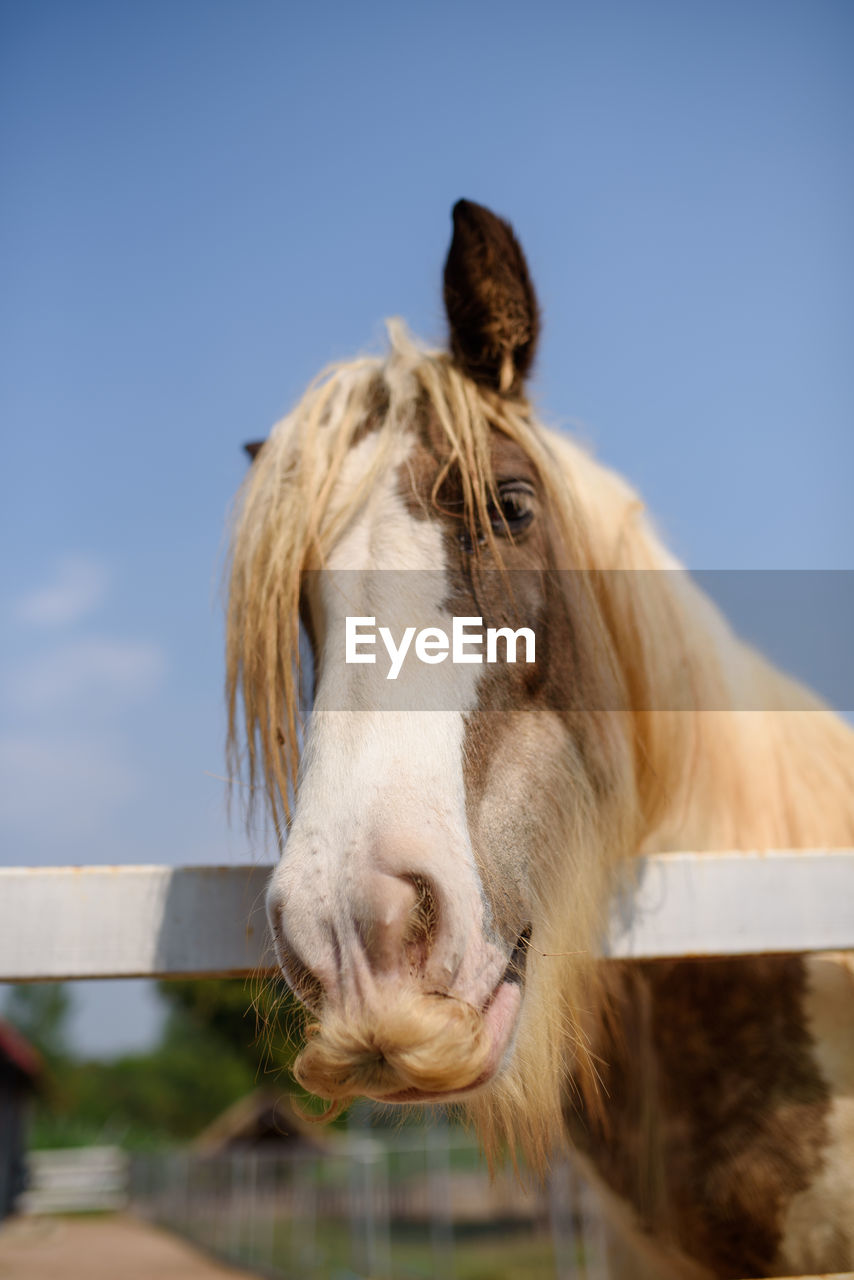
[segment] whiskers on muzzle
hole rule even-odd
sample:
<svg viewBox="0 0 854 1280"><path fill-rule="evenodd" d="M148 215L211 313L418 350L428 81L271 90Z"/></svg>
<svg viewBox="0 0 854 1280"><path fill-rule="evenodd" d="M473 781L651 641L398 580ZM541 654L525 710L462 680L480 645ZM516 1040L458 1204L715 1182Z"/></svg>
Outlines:
<svg viewBox="0 0 854 1280"><path fill-rule="evenodd" d="M360 1095L379 1099L411 1090L428 1094L457 1092L474 1085L486 1070L490 1052L490 1039L481 1013L469 1004L441 995L407 991L392 1004L352 1016L331 1011L307 1029L307 1043L294 1064L294 1074L302 1087L329 1101L344 1102Z"/></svg>

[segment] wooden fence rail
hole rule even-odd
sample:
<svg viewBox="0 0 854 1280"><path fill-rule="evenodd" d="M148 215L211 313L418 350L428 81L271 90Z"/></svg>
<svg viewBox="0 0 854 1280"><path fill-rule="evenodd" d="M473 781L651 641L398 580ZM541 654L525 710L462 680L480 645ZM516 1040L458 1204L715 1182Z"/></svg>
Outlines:
<svg viewBox="0 0 854 1280"><path fill-rule="evenodd" d="M263 906L270 866L234 867L97 866L0 869L0 982L142 976L159 977L235 975L267 971L274 967ZM603 956L641 958L839 950L854 950L854 849L753 853L669 853L638 860L636 884L616 898Z"/></svg>

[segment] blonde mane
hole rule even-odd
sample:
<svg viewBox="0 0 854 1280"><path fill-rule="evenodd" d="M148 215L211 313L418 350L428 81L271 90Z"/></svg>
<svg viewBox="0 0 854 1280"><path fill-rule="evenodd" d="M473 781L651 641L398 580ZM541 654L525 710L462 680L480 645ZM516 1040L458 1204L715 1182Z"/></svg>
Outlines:
<svg viewBox="0 0 854 1280"><path fill-rule="evenodd" d="M561 1108L568 1086L593 1096L595 1067L585 1049L595 1030L601 993L589 958L603 925L616 870L638 852L672 848L743 849L854 844L854 733L808 693L777 672L737 639L712 605L681 572L658 541L633 490L576 446L536 424L528 403L477 387L444 353L424 350L395 322L389 354L336 365L321 374L263 447L239 495L232 533L227 628L227 687L231 770L238 774L244 734L246 781L264 791L274 820L289 817L301 742L299 623L300 585L305 570L323 566L331 549L364 504L418 410L428 405L446 440L447 458L432 497L451 467L460 474L466 521L488 530L487 505L495 495L490 458L493 431L515 440L536 467L559 539L558 564L588 571L598 658L620 685L622 710L588 712L625 785L612 809L578 784L579 764L568 766L577 798L545 851L538 947L530 955L519 1041L508 1070L467 1106L489 1151L521 1145L534 1162L542 1162L563 1131ZM341 494L339 482L347 451L369 430L378 438L370 466L354 490ZM748 711L745 690L761 689L763 711ZM576 1044L576 1059L567 1054L567 1037Z"/></svg>

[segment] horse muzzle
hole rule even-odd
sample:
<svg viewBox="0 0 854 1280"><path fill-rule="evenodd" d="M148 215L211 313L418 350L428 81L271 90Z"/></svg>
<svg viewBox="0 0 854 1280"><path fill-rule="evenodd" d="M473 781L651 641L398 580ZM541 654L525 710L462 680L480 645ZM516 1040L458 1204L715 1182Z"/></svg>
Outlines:
<svg viewBox="0 0 854 1280"><path fill-rule="evenodd" d="M484 908L479 892L463 903L422 870L395 873L375 869L332 877L305 874L312 862L301 856L298 862L285 859L270 885L268 909L283 973L297 996L316 1016L293 1072L309 1091L333 1101L365 1096L388 1102L449 1101L482 1086L495 1076L508 1054L520 1009L529 929L522 930L512 947L490 939L483 928Z"/></svg>
<svg viewBox="0 0 854 1280"><path fill-rule="evenodd" d="M482 1010L450 996L411 989L390 993L374 1007L349 1016L340 1009L328 1012L308 1032L307 1044L294 1065L296 1079L312 1093L334 1102L364 1096L389 1103L451 1102L489 1083L499 1070L510 1046L521 1003L520 984L502 979Z"/></svg>

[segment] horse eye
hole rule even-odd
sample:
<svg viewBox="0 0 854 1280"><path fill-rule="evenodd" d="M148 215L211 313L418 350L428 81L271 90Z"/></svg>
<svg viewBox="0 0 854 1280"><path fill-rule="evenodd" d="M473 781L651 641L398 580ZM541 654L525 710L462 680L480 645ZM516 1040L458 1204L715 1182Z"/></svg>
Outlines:
<svg viewBox="0 0 854 1280"><path fill-rule="evenodd" d="M530 524L534 515L534 493L530 486L521 482L513 482L498 486L498 503L491 502L488 507L489 518L494 532L500 536L513 535L520 532Z"/></svg>
<svg viewBox="0 0 854 1280"><path fill-rule="evenodd" d="M534 518L535 497L533 487L525 481L509 481L498 485L497 501L490 501L487 505L487 513L492 531L498 537L513 537L527 528ZM467 529L460 533L460 543L464 550L470 553L474 549L471 537ZM485 534L480 530L477 539L478 544L483 546L486 541Z"/></svg>

